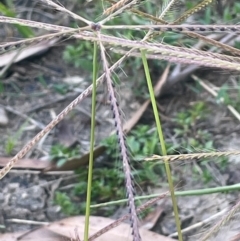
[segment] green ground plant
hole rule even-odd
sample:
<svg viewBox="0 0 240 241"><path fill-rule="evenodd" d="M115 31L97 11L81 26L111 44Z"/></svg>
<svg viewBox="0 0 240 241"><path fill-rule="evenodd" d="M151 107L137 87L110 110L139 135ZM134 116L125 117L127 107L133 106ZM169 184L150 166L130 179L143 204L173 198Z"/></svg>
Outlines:
<svg viewBox="0 0 240 241"><path fill-rule="evenodd" d="M112 198L117 199L123 198L124 188L124 178L119 169L115 165L115 168L105 168L107 167L96 168L94 171L94 175L92 181L92 204L95 204L112 200ZM77 183L70 192L58 191L55 196L55 203L60 206L63 212L68 215L79 214L84 214L86 207L86 191L88 172L87 168L81 168L75 173L79 174L77 181ZM92 214L95 214L108 216L113 214L113 212L119 205L114 206L101 208L102 209L95 209Z"/></svg>
<svg viewBox="0 0 240 241"><path fill-rule="evenodd" d="M148 162L144 162L144 158L154 153L156 154L160 154L156 128L152 128L147 125L139 125L129 133L126 139L132 158L132 167L133 169L132 174L136 183L141 187L142 191L147 190L147 186L157 186L159 176L164 175L164 168L163 164L157 164ZM113 199L117 200L123 198L124 188L124 176L122 173L119 158L119 154L116 150L117 144L117 135L112 135L104 140L102 143L106 148L106 154L103 159L103 166L95 168L92 183L92 197L93 199L92 204L107 202ZM70 215L74 213L83 214L85 207L84 198L86 197L87 175L87 170L84 168L80 168L76 173L80 175L78 181L69 196L63 192L58 192L55 197L56 204L60 205L64 213ZM57 165L61 166L66 163L68 159L77 155L78 148L74 150L57 145L52 147L51 154L51 158L54 160L58 160ZM117 210L115 206L111 206L102 210L98 210L99 213L106 215L112 214L113 210ZM80 207L71 199L80 198L79 202L82 203ZM169 154L173 154L174 152L170 143L168 146ZM71 208L70 202L73 204Z"/></svg>
<svg viewBox="0 0 240 241"><path fill-rule="evenodd" d="M63 53L63 57L66 62L74 64L75 67L80 67L86 70L91 71L92 61L92 56L88 54L90 52L92 47L90 42L88 42L78 41L78 43L71 45L67 45ZM79 56L82 56L80 59Z"/></svg>
<svg viewBox="0 0 240 241"><path fill-rule="evenodd" d="M6 16L11 17L16 17L16 14L14 10L14 5L12 0L8 0L7 2L6 0L6 5L2 3L0 3L0 13ZM22 36L22 37L26 38L30 38L35 36L34 33L31 28L30 28L26 26L16 25L16 27L18 31Z"/></svg>
<svg viewBox="0 0 240 241"><path fill-rule="evenodd" d="M65 147L61 145L53 145L50 151L50 158L53 162L56 161L57 161L57 167L60 167L64 165L70 158L75 157L80 155L80 151L78 147L75 148Z"/></svg>
<svg viewBox="0 0 240 241"><path fill-rule="evenodd" d="M213 141L214 138L211 133L208 132L208 130L202 130L197 128L198 122L202 122L208 118L212 115L206 103L202 101L196 102L188 108L177 113L176 116L175 121L178 125L178 127L174 129L174 135L178 140L179 146L174 148L182 153L192 153L197 151L199 152L216 150L215 149ZM203 180L206 185L213 180L211 170L209 170L210 160L206 159L207 160L202 160L199 164L195 163L193 166L193 175L195 179L199 181ZM220 157L215 165L222 171L226 169L228 161L227 157ZM226 89L224 86L222 88ZM218 96L217 99L221 97Z"/></svg>
<svg viewBox="0 0 240 241"><path fill-rule="evenodd" d="M5 145L5 152L7 155L11 155L13 152L17 144L17 143L20 139L20 138L24 131L24 127L26 126L27 122L26 122L24 123L23 123L19 129L15 134L14 136L9 136L9 137L6 142Z"/></svg>
<svg viewBox="0 0 240 241"><path fill-rule="evenodd" d="M92 190L94 186L93 160L94 136L96 105L96 87L101 84L106 84L108 91L110 105L114 116L115 127L117 135L117 142L120 152L119 156L122 160L125 185L130 213L129 218L131 222L133 241L141 241L138 222L138 209L135 203L136 197L132 178L131 159L128 150L128 146L132 147L132 152L140 150L141 144L141 135L137 140L137 145L133 136L127 143L122 126L122 122L113 84L112 72L124 62L129 56L141 59L156 124L157 133L148 147L151 151L160 146L159 153L144 160L151 163L164 164L169 186L169 192L172 202L178 234L178 240L182 241L183 237L176 199L178 195L192 195L207 194L218 191L236 190L237 186L219 187L212 189L189 190L184 193L175 192L170 165L176 161L191 160L200 160L208 158L217 158L230 155L239 155L240 151L207 152L203 153L198 152L175 155L169 155L163 132L157 105L148 63L148 59L152 58L156 60L167 61L175 63L204 66L230 71L240 71L239 50L199 33L214 32L226 32L240 33L239 25L191 25L187 24L181 25L185 20L214 3L214 0L204 0L190 6L190 0L181 5L184 10L177 19L171 14L169 18L166 15L176 3L176 1L163 1L161 10L156 12L153 3L146 1L139 6L137 1L128 1L122 0L116 3L107 3L102 16L96 16L91 20L75 14L50 0L44 0L46 4L69 15L82 24L79 28L75 28L52 25L21 19L0 16L0 22L44 29L52 33L40 37L1 45L2 51L7 47L11 48L22 43L26 44L40 41L58 36L66 36L94 43L92 49L92 79L93 84L84 91L18 153L0 172L0 178L4 177L14 165L21 158L48 132L58 123L78 104L89 95L92 94L92 108L90 152L87 183L87 194L85 210L85 220L84 241L89 239L89 222L91 202L93 195ZM212 46L221 49L224 53L209 52L195 49L194 46L188 47L182 47L183 43L179 37L178 43L174 44L169 41L165 42L162 33L170 32L191 38L203 41ZM204 110L204 105L200 103L191 110L180 114L177 119L184 130L182 134L188 132L192 124L198 120L199 112ZM235 206L231 208L227 215L200 237L199 241L205 241L216 234L223 225L229 221L239 208L240 201ZM63 194L58 194L57 199L64 207L67 212L74 213L76 209L71 207L71 201ZM113 52L123 56L118 60L114 61L114 65L110 67L108 57ZM206 11L206 21L211 22L210 13ZM155 202L167 195L157 196ZM102 75L98 77L98 71L101 67ZM230 53L235 56L234 60L226 53ZM112 22L115 18L121 25ZM125 15L130 17L124 23ZM101 56L101 64L98 60L97 56ZM107 197L109 190L104 188ZM80 185L78 192L82 190ZM184 8L187 3L188 9ZM102 188L102 185L95 188ZM148 198L153 197L149 194ZM205 179L209 178L207 174Z"/></svg>
<svg viewBox="0 0 240 241"><path fill-rule="evenodd" d="M134 170L132 174L137 183L142 184L149 185L149 184L153 185L157 183L158 175L163 174L164 170L164 166L161 164L156 164L144 162L144 158L152 154L153 153L160 154L160 148L158 140L156 128L152 128L147 125L139 125L134 129L132 130L126 138L126 142L130 152L130 156L132 163L132 167ZM114 164L109 168L116 168L119 164L119 154L116 150L117 142L117 137L118 136L114 135L109 137L103 141L103 145L107 147L106 152L108 160L114 161ZM171 144L171 147L169 144L168 149L169 153L174 153ZM145 185L142 185L143 190Z"/></svg>
<svg viewBox="0 0 240 241"><path fill-rule="evenodd" d="M237 111L240 111L240 106L239 108L240 100L240 88L232 87L225 84L224 84L219 90L217 94L216 101L218 104L222 104L223 102L226 106L230 105L234 107ZM238 78L239 80L239 77Z"/></svg>

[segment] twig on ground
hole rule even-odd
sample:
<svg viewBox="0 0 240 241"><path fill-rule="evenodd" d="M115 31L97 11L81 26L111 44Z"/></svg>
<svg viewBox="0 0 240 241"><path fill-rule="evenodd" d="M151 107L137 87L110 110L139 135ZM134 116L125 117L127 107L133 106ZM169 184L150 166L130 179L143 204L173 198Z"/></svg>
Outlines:
<svg viewBox="0 0 240 241"><path fill-rule="evenodd" d="M15 60L20 54L22 50L21 48L19 49L18 49L14 55L13 55L11 59L4 67L0 72L0 79L2 79L5 75L8 69L11 67Z"/></svg>
<svg viewBox="0 0 240 241"><path fill-rule="evenodd" d="M192 78L200 84L203 88L209 92L212 96L217 97L217 92L213 89L217 87L215 86L211 83L212 84L207 84L207 81L203 82L203 80L202 80L198 77L194 75L192 75ZM238 111L231 105L226 105L230 112L236 117L239 122L240 120L240 115ZM222 98L221 97L220 102L224 104L224 99Z"/></svg>
<svg viewBox="0 0 240 241"><path fill-rule="evenodd" d="M0 105L1 107L10 112L18 116L19 116L28 121L35 126L42 130L43 129L45 128L45 125L44 125L38 121L37 121L30 117L16 110L9 106Z"/></svg>
<svg viewBox="0 0 240 241"><path fill-rule="evenodd" d="M22 170L18 169L18 170L13 169L8 172L10 173L16 173L20 175L23 174L32 174L36 175L43 174L43 172L42 171L26 170ZM48 176L53 175L53 176L56 175L73 175L74 173L74 171L50 171L48 172L44 172L44 175L50 175Z"/></svg>
<svg viewBox="0 0 240 241"><path fill-rule="evenodd" d="M80 94L78 93L69 93L65 95L58 98L54 98L53 100L40 104L36 106L34 106L30 109L26 110L25 113L35 112L36 111L40 111L40 110L48 107L49 106L56 104L56 103L64 101L68 99L74 99Z"/></svg>
<svg viewBox="0 0 240 241"><path fill-rule="evenodd" d="M238 201L226 214L223 218L219 221L209 230L208 231L200 240L201 241L205 241L209 240L209 238L217 233L220 229L222 227L225 225L230 222L234 215L239 211L240 207L240 200L238 200Z"/></svg>
<svg viewBox="0 0 240 241"><path fill-rule="evenodd" d="M43 222L31 220L17 219L6 219L7 222L22 224L37 225L48 225L49 223L47 222Z"/></svg>
<svg viewBox="0 0 240 241"><path fill-rule="evenodd" d="M215 219L226 213L228 209L225 209L212 216L200 222L194 224L184 229L182 229L182 233L185 234L195 229L202 227L207 224L214 220ZM178 233L176 232L171 234L167 237L177 237L178 235Z"/></svg>

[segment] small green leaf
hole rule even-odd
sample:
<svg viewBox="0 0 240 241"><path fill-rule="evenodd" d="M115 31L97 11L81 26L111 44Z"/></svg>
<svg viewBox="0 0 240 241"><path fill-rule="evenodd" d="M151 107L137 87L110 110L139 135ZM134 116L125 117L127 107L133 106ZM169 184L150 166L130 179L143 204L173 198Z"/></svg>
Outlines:
<svg viewBox="0 0 240 241"><path fill-rule="evenodd" d="M57 167L59 167L63 166L66 162L67 161L64 157L63 159L59 159L57 162Z"/></svg>

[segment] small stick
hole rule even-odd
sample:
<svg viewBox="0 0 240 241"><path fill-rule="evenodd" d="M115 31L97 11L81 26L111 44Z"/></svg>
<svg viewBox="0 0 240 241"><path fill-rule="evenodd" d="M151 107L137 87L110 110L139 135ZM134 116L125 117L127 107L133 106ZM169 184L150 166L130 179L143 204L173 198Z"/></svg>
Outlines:
<svg viewBox="0 0 240 241"><path fill-rule="evenodd" d="M16 110L9 106L6 106L0 105L2 107L6 110L25 119L31 123L36 126L40 129L44 129L45 127L46 126L41 123L26 115Z"/></svg>
<svg viewBox="0 0 240 241"><path fill-rule="evenodd" d="M192 78L196 81L206 90L212 95L215 97L217 97L217 92L212 88L216 87L212 84L210 85L213 87L210 87L207 83L202 81L201 79L194 75L192 75ZM238 111L231 105L227 105L227 107L232 114L236 117L239 122L240 120L240 115ZM224 99L222 97L220 100L221 103L224 103Z"/></svg>
<svg viewBox="0 0 240 241"><path fill-rule="evenodd" d="M44 173L42 171L28 170L19 170L21 169L15 170L13 169L8 172L10 173L16 173L20 175L23 174L33 174L37 175L42 174ZM74 173L74 171L52 171L48 172L45 172L44 175L73 175Z"/></svg>
<svg viewBox="0 0 240 241"><path fill-rule="evenodd" d="M30 220L16 219L6 219L7 222L22 224L37 225L49 225L49 223L47 222L43 222Z"/></svg>
<svg viewBox="0 0 240 241"><path fill-rule="evenodd" d="M228 209L225 209L220 212L219 212L216 214L200 222L194 224L186 228L182 229L182 234L188 233L188 232L192 230L203 226L207 224L211 221L226 213ZM178 233L176 232L174 233L173 233L167 236L170 237L177 237L178 235Z"/></svg>

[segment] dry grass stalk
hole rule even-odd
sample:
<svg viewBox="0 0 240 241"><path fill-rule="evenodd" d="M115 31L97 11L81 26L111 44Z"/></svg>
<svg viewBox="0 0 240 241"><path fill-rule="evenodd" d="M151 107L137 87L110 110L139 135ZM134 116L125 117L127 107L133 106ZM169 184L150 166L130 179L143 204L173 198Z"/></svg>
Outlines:
<svg viewBox="0 0 240 241"><path fill-rule="evenodd" d="M108 15L109 15L123 7L128 4L132 2L131 0L121 0L116 3L112 5L112 6L105 10L103 14L107 16Z"/></svg>

